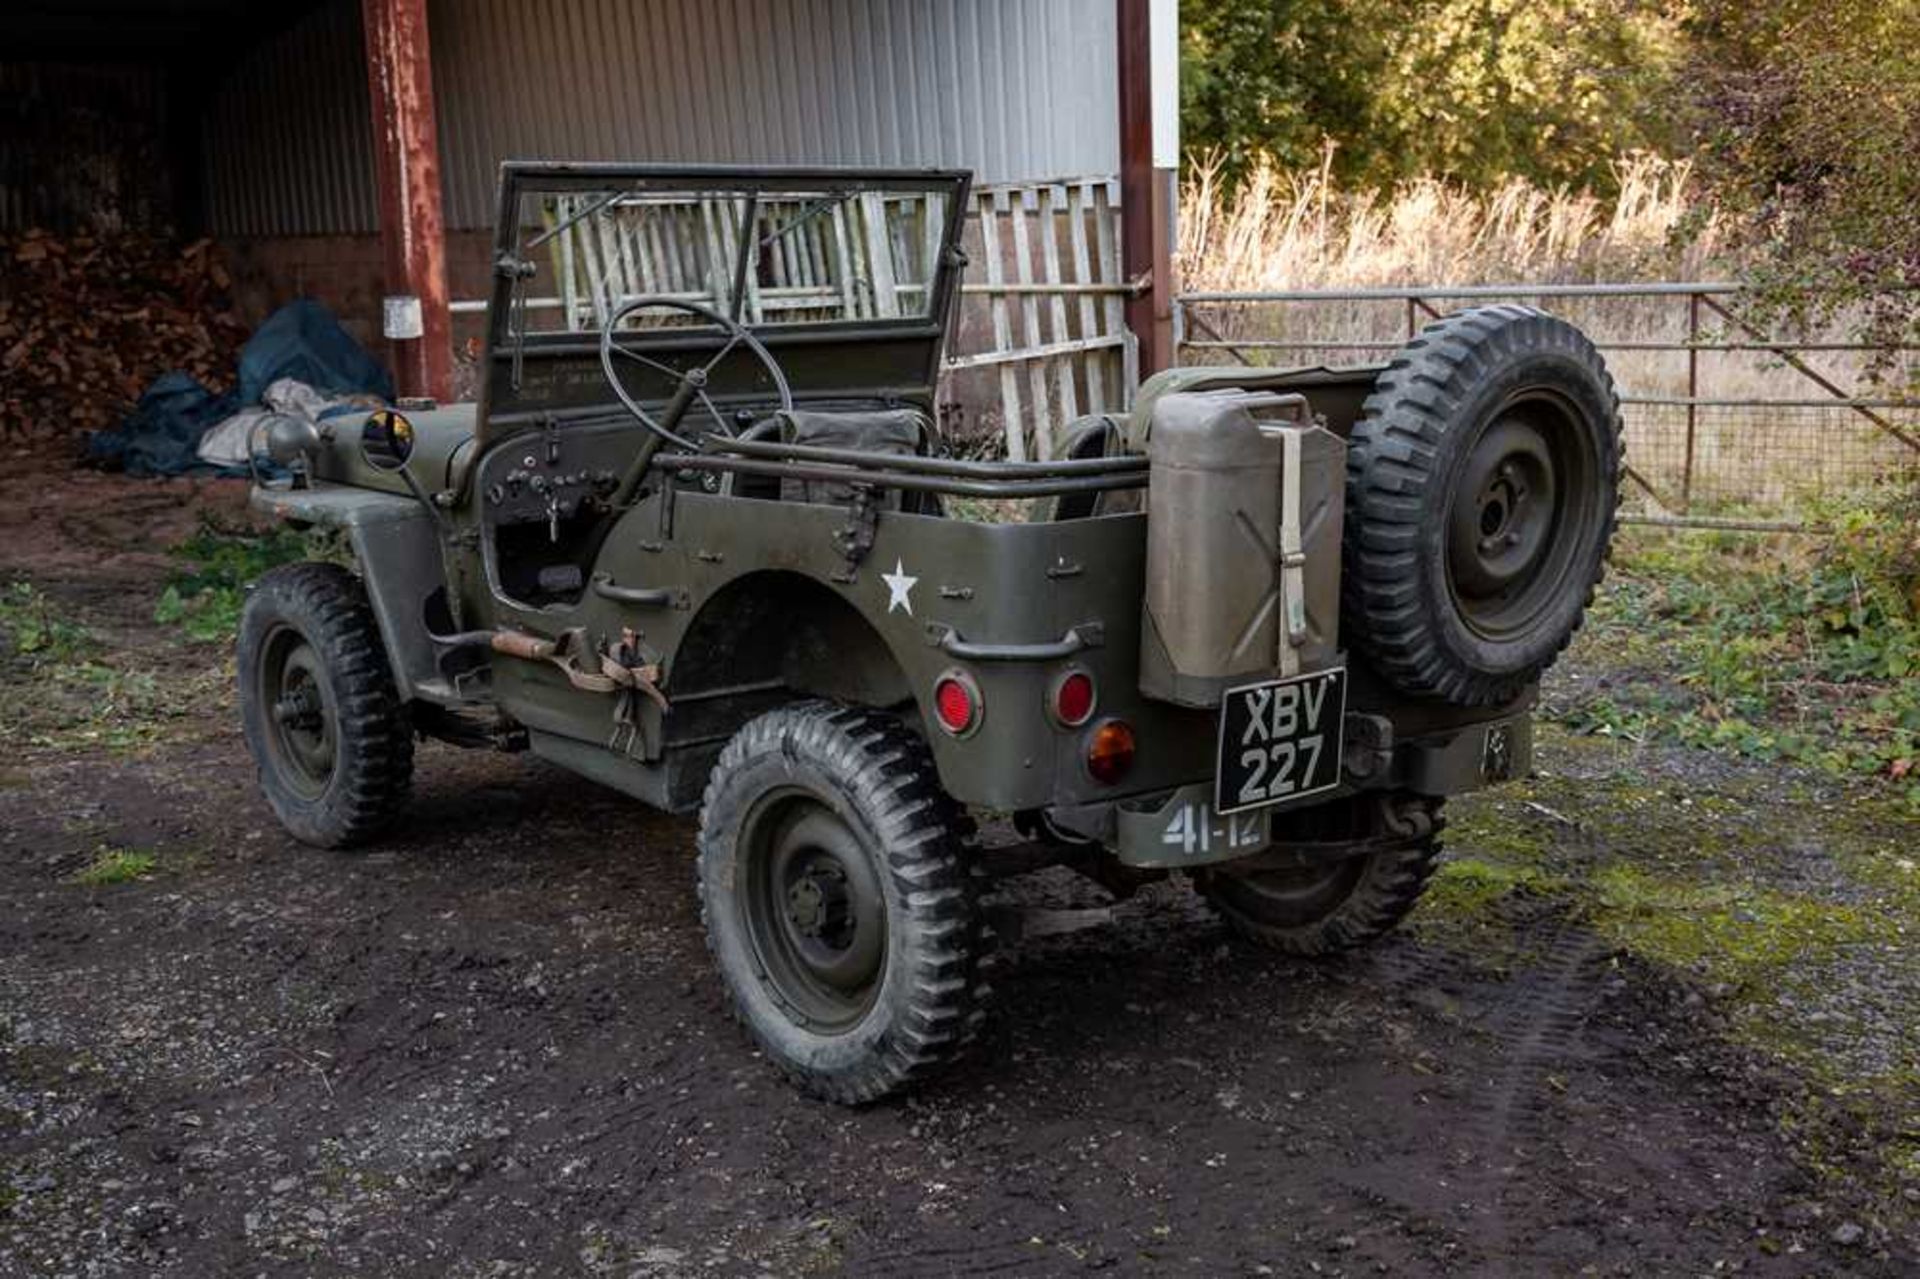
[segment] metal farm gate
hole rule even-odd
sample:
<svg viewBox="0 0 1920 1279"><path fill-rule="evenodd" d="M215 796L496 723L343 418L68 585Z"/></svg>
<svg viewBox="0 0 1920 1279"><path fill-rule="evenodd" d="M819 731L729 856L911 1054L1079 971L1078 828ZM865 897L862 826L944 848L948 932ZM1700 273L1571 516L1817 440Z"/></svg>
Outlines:
<svg viewBox="0 0 1920 1279"><path fill-rule="evenodd" d="M1920 475L1920 401L1858 393L1870 359L1909 360L1914 348L1884 349L1818 335L1785 338L1761 332L1737 314L1738 285L1723 283L1453 286L1309 291L1187 293L1174 302L1175 336L1182 364L1233 361L1249 364L1383 361L1424 324L1462 306L1501 301L1538 302L1580 325L1604 352L1622 393L1626 438L1626 518L1635 522L1721 528L1792 529L1804 526L1811 502L1898 474Z"/></svg>
<svg viewBox="0 0 1920 1279"><path fill-rule="evenodd" d="M1739 285L1727 283L1437 286L1323 291L1191 292L1173 299L1175 346L1180 364L1234 361L1250 365L1379 362L1427 323L1458 307L1496 301L1533 302L1559 312L1595 337L1621 389L1626 431L1625 518L1634 522L1754 530L1802 528L1822 495L1852 492L1893 474L1920 474L1920 401L1859 392L1872 360L1911 362L1914 347L1889 350L1817 334L1786 337L1760 332L1738 314ZM1118 180L1096 176L980 186L973 191L963 244L970 260L943 367L939 404L950 434L1013 459L1049 458L1064 424L1080 414L1126 411L1139 381L1135 338L1124 325L1124 304L1135 288L1121 273ZM457 313L485 310L477 300L453 304ZM890 255L870 249L866 262L883 263ZM862 281L876 271L854 264Z"/></svg>

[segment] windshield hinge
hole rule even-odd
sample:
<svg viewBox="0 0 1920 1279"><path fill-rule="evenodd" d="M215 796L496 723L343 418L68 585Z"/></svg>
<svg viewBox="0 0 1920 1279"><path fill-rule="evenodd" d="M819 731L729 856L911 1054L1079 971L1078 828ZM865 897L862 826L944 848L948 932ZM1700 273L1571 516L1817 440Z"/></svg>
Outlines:
<svg viewBox="0 0 1920 1279"><path fill-rule="evenodd" d="M526 281L534 277L537 271L535 263L518 257L512 253L501 253L494 260L495 276L512 282L509 294L506 327L511 344L510 386L513 391L519 391L522 384L525 334L527 325L526 314Z"/></svg>

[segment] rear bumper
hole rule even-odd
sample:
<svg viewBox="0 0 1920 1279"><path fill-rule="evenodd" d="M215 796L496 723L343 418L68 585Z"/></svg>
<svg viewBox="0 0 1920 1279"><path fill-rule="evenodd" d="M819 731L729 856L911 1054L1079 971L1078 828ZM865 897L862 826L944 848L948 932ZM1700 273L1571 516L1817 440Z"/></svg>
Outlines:
<svg viewBox="0 0 1920 1279"><path fill-rule="evenodd" d="M1176 869L1229 861L1271 848L1274 817L1290 808L1286 804L1223 816L1214 810L1211 781L1185 785L1166 792L1053 813L1058 824L1102 840L1123 864L1146 869ZM1532 721L1527 714L1472 725L1447 735L1428 737L1393 745L1389 764L1362 782L1349 772L1343 789L1301 801L1300 808L1360 790L1390 787L1433 797L1454 794L1525 776L1531 769Z"/></svg>

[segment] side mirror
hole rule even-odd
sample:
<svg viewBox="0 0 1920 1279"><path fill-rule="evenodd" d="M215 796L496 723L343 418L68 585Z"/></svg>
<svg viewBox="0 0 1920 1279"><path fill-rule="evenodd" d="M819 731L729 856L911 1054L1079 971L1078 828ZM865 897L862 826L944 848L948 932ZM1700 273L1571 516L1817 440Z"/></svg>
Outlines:
<svg viewBox="0 0 1920 1279"><path fill-rule="evenodd" d="M407 418L392 409L380 409L370 415L363 426L361 438L361 453L366 462L376 470L391 472L403 470L412 455L415 439L414 428Z"/></svg>

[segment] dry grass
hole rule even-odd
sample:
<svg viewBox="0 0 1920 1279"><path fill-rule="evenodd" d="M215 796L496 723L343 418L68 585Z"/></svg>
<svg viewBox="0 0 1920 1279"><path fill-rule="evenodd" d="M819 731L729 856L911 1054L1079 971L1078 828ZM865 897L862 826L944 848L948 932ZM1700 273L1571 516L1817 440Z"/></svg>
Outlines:
<svg viewBox="0 0 1920 1279"><path fill-rule="evenodd" d="M1718 215L1702 206L1689 164L1642 154L1618 164L1619 197L1611 203L1581 190L1537 188L1518 178L1482 194L1426 178L1384 194L1339 191L1325 169L1299 176L1261 167L1235 192L1224 191L1210 165L1195 165L1182 192L1177 263L1185 292L1345 290L1374 287L1737 280L1740 268ZM1852 487L1892 466L1913 464L1914 454L1848 409L1707 407L1694 414L1693 490L1697 501L1729 508L1789 511L1803 495ZM1260 351L1255 357L1273 363L1378 361L1429 317L1399 301L1348 300L1200 306L1197 316L1225 337L1304 344L1294 349ZM1690 317L1685 297L1549 299L1544 304L1606 344L1685 341ZM1702 352L1697 362L1698 396L1739 399L1815 399L1825 392L1768 352ZM1628 451L1637 474L1667 495L1677 494L1685 466L1686 408L1639 405L1628 411ZM1689 362L1685 351L1609 350L1609 364L1627 396L1686 396ZM1806 358L1843 388L1863 385L1862 360L1850 353L1822 352ZM1708 310L1700 337L1708 342L1744 339ZM1232 357L1201 346L1182 353L1189 364ZM1839 333L1789 335L1806 340L1836 340Z"/></svg>
<svg viewBox="0 0 1920 1279"><path fill-rule="evenodd" d="M1483 195L1433 179L1413 180L1387 195L1339 192L1325 169L1300 177L1262 166L1231 197L1221 190L1213 166L1196 165L1182 193L1178 264L1184 288L1195 291L1337 289L1375 286L1707 278L1726 268L1717 258L1722 237L1713 217L1682 247L1676 235L1695 205L1689 164L1637 155L1618 165L1620 196L1612 205L1587 192L1542 189L1516 178Z"/></svg>

